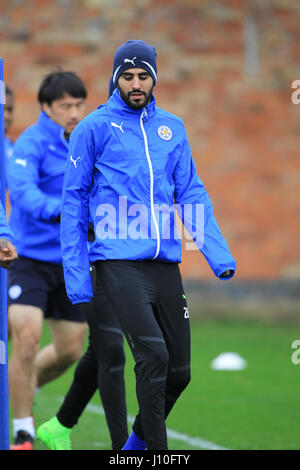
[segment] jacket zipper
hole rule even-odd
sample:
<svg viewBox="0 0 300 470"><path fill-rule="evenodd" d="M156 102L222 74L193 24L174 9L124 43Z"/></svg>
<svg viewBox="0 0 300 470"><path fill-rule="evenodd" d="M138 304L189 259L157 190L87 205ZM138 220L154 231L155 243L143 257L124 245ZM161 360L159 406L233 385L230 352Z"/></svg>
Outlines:
<svg viewBox="0 0 300 470"><path fill-rule="evenodd" d="M140 124L142 131L144 139L145 150L149 168L150 174L150 198L151 212L154 223L155 228L157 237L157 243L156 252L153 258L152 259L156 259L158 255L160 250L160 238L159 229L157 221L155 214L154 205L154 180L153 169L149 151L147 136L144 127L143 122L143 118L146 117L147 119L147 113L146 109L144 109L140 117Z"/></svg>

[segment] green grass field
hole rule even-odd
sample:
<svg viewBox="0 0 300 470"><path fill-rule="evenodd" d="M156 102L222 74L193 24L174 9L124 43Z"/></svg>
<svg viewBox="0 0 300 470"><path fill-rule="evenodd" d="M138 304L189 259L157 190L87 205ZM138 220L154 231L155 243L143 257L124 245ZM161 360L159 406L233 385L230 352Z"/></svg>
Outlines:
<svg viewBox="0 0 300 470"><path fill-rule="evenodd" d="M294 325L287 326L264 324L256 321L240 322L231 320L203 321L192 319L192 381L180 399L166 422L169 432L169 448L178 450L223 448L230 449L300 449L300 439L299 426L300 414L299 399L300 365L294 365L290 359L294 350L290 347L293 341L300 338L300 328ZM73 449L110 450L110 440L99 396L95 395L72 433ZM71 383L74 367L72 367L63 376L44 387L36 396L34 412L36 426L53 416L57 411L63 397ZM216 371L211 369L211 361L219 354L227 351L236 352L247 360L247 368L241 371ZM137 410L133 364L130 352L127 348L126 376L127 398L129 419L134 416ZM49 342L49 332L45 325L41 344ZM41 443L36 442L35 449L46 449Z"/></svg>

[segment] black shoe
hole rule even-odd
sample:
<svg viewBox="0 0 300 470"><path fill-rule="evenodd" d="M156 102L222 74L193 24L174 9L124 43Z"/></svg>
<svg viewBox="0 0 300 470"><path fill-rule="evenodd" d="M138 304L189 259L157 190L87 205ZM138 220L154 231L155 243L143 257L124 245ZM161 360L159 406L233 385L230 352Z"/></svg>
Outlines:
<svg viewBox="0 0 300 470"><path fill-rule="evenodd" d="M34 439L28 432L21 430L19 431L18 431L17 435L14 441L14 444L10 446L10 450L33 450L33 445Z"/></svg>

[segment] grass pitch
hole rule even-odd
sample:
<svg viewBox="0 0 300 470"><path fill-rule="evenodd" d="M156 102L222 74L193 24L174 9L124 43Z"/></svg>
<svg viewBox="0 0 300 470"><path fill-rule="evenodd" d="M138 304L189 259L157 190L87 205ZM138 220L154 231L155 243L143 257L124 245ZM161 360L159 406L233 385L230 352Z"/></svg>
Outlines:
<svg viewBox="0 0 300 470"><path fill-rule="evenodd" d="M192 342L192 379L190 385L180 398L167 421L169 432L169 448L178 450L201 449L265 450L278 449L300 449L300 437L299 428L300 414L299 399L300 365L292 363L292 343L300 337L300 328L293 325L288 326L264 324L257 321L241 321L233 320L203 321L191 318ZM98 393L96 393L77 425L72 432L73 449L107 450L111 449L110 439ZM73 377L74 365L63 376L44 387L35 397L34 414L36 427L56 413ZM239 371L217 371L211 369L211 361L222 352L236 352L248 361L246 369ZM126 344L127 362L125 367L127 400L129 420L137 413L137 404L135 396L135 382L132 357ZM46 344L51 339L45 322L42 344ZM34 448L42 450L47 448L37 441ZM129 421L129 432L132 427Z"/></svg>

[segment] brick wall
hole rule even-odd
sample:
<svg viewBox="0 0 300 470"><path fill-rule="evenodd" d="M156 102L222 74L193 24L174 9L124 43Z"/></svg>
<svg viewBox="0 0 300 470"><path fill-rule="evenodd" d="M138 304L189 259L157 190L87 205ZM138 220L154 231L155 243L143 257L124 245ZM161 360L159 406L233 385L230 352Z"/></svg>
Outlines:
<svg viewBox="0 0 300 470"><path fill-rule="evenodd" d="M300 107L291 103L291 83L300 77L299 53L300 49L300 5L298 0L184 0L59 0L51 2L44 0L12 0L8 2L0 0L0 52L5 62L5 80L16 92L15 124L11 134L14 138L37 118L39 111L35 95L43 77L55 64L73 70L82 76L89 90L88 112L106 100L108 84L111 73L113 53L118 45L132 37L146 40L157 47L158 55L159 78L155 93L159 106L182 117L185 121L194 157L201 177L213 201L217 220L238 263L237 279L267 279L300 278L300 159L299 155L300 129ZM194 251L184 251L182 269L185 278L210 280L213 276L202 255ZM253 47L256 38L258 46L257 51Z"/></svg>

